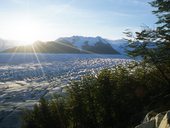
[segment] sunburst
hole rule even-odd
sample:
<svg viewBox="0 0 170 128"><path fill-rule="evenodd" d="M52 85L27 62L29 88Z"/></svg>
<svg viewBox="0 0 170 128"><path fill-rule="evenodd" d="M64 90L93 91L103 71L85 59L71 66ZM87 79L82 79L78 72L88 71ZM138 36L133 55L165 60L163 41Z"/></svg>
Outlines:
<svg viewBox="0 0 170 128"><path fill-rule="evenodd" d="M42 28L38 22L37 21L30 18L26 19L19 19L15 20L8 25L7 28L6 28L9 33L10 36L12 36L11 39L18 40L18 45L27 45L32 44L36 39L37 41L37 39L41 33L41 28ZM9 32L8 30L9 28Z"/></svg>

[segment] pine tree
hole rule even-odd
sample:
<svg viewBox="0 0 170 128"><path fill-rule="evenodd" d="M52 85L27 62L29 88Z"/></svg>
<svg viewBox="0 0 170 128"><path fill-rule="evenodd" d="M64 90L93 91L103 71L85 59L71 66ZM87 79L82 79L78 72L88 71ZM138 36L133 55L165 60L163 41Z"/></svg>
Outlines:
<svg viewBox="0 0 170 128"><path fill-rule="evenodd" d="M170 63L170 0L156 0L150 3L150 4L157 9L152 12L158 17L158 21L156 23L158 26L156 30L157 34L158 45L161 50L160 49L161 55L160 53L161 61L163 61L165 63Z"/></svg>
<svg viewBox="0 0 170 128"><path fill-rule="evenodd" d="M157 16L158 20L156 23L157 25L156 29L150 29L149 27L145 27L141 32L136 32L134 36L131 32L126 32L125 34L129 37L128 40L130 42L128 46L128 51L127 49L128 54L134 57L142 57L144 66L148 66L148 64L153 68L155 68L160 72L162 76L165 80L170 86L170 76L169 78L170 70L170 0L155 0L151 2L150 1L151 6L155 8L154 12L153 10L153 14L154 14Z"/></svg>

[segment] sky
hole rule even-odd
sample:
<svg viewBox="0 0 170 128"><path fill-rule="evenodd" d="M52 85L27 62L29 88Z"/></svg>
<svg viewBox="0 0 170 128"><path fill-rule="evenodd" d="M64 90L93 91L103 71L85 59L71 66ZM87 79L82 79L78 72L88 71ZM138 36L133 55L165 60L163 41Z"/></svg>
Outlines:
<svg viewBox="0 0 170 128"><path fill-rule="evenodd" d="M127 28L133 31L137 31L141 29L141 26L147 25L153 28L156 21L156 17L150 12L154 9L147 3L152 0L0 0L0 38L10 40L15 40L28 42L32 42L38 40L45 41L50 40L54 40L60 37L66 37L75 35L86 36L90 36L94 37L99 36L110 39L119 39L124 37L123 33Z"/></svg>

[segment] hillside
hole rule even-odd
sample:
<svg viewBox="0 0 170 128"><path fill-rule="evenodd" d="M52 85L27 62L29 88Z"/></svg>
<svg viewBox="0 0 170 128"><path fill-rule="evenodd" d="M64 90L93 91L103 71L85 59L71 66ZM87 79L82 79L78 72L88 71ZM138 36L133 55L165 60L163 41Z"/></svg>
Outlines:
<svg viewBox="0 0 170 128"><path fill-rule="evenodd" d="M12 48L17 46L17 42L15 41L2 39L0 37L0 51L7 49Z"/></svg>
<svg viewBox="0 0 170 128"><path fill-rule="evenodd" d="M48 42L35 42L34 44L25 46L19 46L12 48L8 49L2 52L18 52L18 53L22 52L26 52L33 53L31 52L44 53L77 53L81 52L69 43L64 43L64 44L60 42L50 41Z"/></svg>
<svg viewBox="0 0 170 128"><path fill-rule="evenodd" d="M77 36L73 36L71 37L63 37L58 39L54 41L43 42L39 41L32 44L34 45L20 46L19 46L7 49L3 51L8 53L11 52L18 52L18 53L23 52L27 52L47 53L88 53L107 54L122 54L123 50L122 51L121 45L123 45L126 43L122 40L119 40L119 43L115 43L118 41L113 41L101 38L102 37L87 37Z"/></svg>

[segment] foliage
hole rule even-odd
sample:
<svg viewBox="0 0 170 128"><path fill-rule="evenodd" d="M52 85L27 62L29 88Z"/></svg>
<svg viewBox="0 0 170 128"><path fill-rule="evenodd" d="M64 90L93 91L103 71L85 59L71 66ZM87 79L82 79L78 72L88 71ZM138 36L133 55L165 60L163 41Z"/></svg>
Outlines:
<svg viewBox="0 0 170 128"><path fill-rule="evenodd" d="M159 71L155 69L149 68L144 71L142 65L135 63L131 63L126 67L121 65L117 66L112 69L108 70L104 70L96 76L85 76L82 80L71 83L67 88L67 95L64 97L57 97L49 101L42 99L40 100L40 104L35 106L33 110L25 114L24 123L23 128L32 128L36 127L47 128L100 128L111 128L115 127L119 128L124 127L132 127L138 124L146 113L147 112L153 109L153 105L157 105L157 109L158 108L162 107L162 104L155 104L155 97L159 96L163 92L169 87L165 80L160 77Z"/></svg>
<svg viewBox="0 0 170 128"><path fill-rule="evenodd" d="M66 128L67 123L65 105L63 99L61 99L57 97L55 97L55 100L48 101L43 98L41 99L39 104L35 105L33 110L26 110L24 115L23 117L24 121L22 125L23 128Z"/></svg>
<svg viewBox="0 0 170 128"><path fill-rule="evenodd" d="M168 0L154 0L154 1L150 3L150 4L157 9L152 12L158 17L157 25L156 29L151 29L148 27L144 27L142 31L140 32L136 32L135 35L131 32L128 31L124 33L127 35L127 36L130 43L128 46L127 51L130 56L137 57L141 57L143 61L143 65L144 64L151 67L156 68L159 70L160 74L169 85L170 86L170 39L170 1Z"/></svg>

